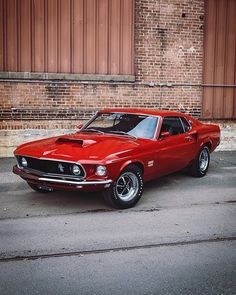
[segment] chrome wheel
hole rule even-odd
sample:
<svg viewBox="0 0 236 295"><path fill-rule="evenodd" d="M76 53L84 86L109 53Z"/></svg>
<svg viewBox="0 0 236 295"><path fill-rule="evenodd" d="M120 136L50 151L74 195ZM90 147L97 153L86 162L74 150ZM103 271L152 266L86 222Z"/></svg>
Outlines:
<svg viewBox="0 0 236 295"><path fill-rule="evenodd" d="M209 165L210 161L210 154L208 146L204 145L200 150L198 154L189 167L189 171L192 176L197 177L201 177L205 176L208 170Z"/></svg>
<svg viewBox="0 0 236 295"><path fill-rule="evenodd" d="M134 173L130 172L125 172L117 180L115 188L117 196L123 201L130 201L136 196L139 189L139 182L138 178Z"/></svg>
<svg viewBox="0 0 236 295"><path fill-rule="evenodd" d="M208 151L205 147L201 152L199 156L199 168L201 172L203 172L207 169L209 161L209 156Z"/></svg>
<svg viewBox="0 0 236 295"><path fill-rule="evenodd" d="M133 207L140 199L142 195L143 191L143 172L136 164L131 164L124 168L120 175L117 179L108 189L104 190L103 194L105 201L113 207L119 209L125 209Z"/></svg>

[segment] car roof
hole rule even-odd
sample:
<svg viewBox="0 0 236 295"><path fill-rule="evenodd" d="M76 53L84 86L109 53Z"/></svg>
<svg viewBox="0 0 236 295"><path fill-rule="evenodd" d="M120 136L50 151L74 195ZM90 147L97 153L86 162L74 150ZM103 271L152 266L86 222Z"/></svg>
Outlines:
<svg viewBox="0 0 236 295"><path fill-rule="evenodd" d="M180 116L185 114L183 114L175 111L163 110L155 110L149 109L131 108L108 108L100 110L100 112L109 113L122 113L141 114L148 115L161 116Z"/></svg>

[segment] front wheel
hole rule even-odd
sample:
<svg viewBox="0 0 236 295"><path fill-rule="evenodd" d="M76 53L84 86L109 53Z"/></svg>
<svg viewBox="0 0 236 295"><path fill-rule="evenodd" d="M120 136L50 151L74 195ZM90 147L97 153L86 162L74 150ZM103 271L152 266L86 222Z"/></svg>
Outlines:
<svg viewBox="0 0 236 295"><path fill-rule="evenodd" d="M198 177L202 177L206 175L209 166L210 160L210 156L209 149L207 146L203 146L198 154L196 158L190 167L190 174L193 176Z"/></svg>
<svg viewBox="0 0 236 295"><path fill-rule="evenodd" d="M103 192L104 200L109 203L113 207L120 209L125 209L133 207L137 203L141 197L143 190L143 177L141 169L135 165L130 165L122 171L116 182L113 183L111 187Z"/></svg>

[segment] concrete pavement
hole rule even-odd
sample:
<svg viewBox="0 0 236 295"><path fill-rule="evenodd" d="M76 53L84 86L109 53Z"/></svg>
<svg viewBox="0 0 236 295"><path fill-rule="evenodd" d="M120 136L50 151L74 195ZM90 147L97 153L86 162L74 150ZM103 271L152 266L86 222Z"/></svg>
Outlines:
<svg viewBox="0 0 236 295"><path fill-rule="evenodd" d="M194 294L205 295L220 294L235 295L235 261L235 256L236 241L205 243L188 245L157 247L149 249L145 248L128 251L107 252L103 253L86 255L79 255L67 257L53 257L45 259L14 261L5 263L1 263L0 274L1 280L0 293L9 295L16 294L26 295L31 294L61 294L65 295L70 294L163 294Z"/></svg>
<svg viewBox="0 0 236 295"><path fill-rule="evenodd" d="M122 211L113 210L104 203L100 193L75 193L61 192L45 195L31 191L21 179L10 173L14 159L0 159L0 294L236 294L236 152L213 152L210 168L207 176L201 179L192 178L181 172L151 182L145 185L144 195L135 208Z"/></svg>

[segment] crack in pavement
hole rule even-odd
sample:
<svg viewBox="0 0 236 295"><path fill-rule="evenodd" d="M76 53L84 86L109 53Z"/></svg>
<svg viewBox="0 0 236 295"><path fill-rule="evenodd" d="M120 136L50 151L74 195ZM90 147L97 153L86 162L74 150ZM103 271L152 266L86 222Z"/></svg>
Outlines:
<svg viewBox="0 0 236 295"><path fill-rule="evenodd" d="M0 257L0 262L6 262L17 261L28 260L47 259L51 258L62 257L75 256L82 257L85 255L114 252L124 251L128 251L140 249L146 249L163 247L172 246L180 246L197 244L206 243L220 242L229 241L236 241L236 236L231 236L227 237L220 237L205 239L199 240L201 239L187 241L183 241L171 242L141 245L121 247L107 248L101 249L97 249L85 251L58 252L49 254L27 255L19 255L12 257L1 257L1 254Z"/></svg>

